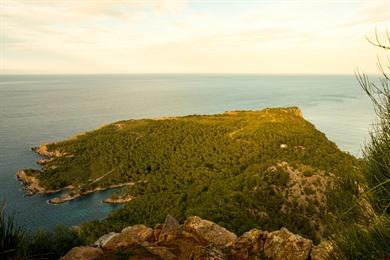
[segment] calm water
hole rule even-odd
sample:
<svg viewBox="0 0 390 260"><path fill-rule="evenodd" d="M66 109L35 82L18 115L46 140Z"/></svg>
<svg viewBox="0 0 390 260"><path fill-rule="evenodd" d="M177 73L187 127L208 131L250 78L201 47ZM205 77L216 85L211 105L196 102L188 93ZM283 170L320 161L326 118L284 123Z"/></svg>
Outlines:
<svg viewBox="0 0 390 260"><path fill-rule="evenodd" d="M356 82L354 76L270 76L248 75L89 75L82 76L0 76L0 199L6 199L9 209L16 210L18 221L33 229L41 227L52 228L59 223L74 225L84 221L104 217L115 207L101 203L102 199L108 196L110 192L97 193L76 201L59 205L47 205L48 196L25 197L20 185L15 178L15 172L20 168L37 167L35 162L38 158L29 148L38 144L60 140L86 130L91 130L103 124L124 119L193 114L210 114L223 112L228 110L251 109L280 106L298 106L302 109L304 116L314 124L342 149L359 156L361 147L367 137L368 128L374 117L370 102Z"/></svg>

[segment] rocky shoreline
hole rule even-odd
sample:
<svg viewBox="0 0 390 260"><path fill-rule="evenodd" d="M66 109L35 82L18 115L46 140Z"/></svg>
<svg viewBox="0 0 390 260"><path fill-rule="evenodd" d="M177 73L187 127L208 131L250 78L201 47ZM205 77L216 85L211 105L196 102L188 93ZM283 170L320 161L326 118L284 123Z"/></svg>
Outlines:
<svg viewBox="0 0 390 260"><path fill-rule="evenodd" d="M28 196L31 196L35 194L51 194L56 193L61 191L63 189L53 190L48 190L42 186L40 184L38 178L35 177L27 174L25 170L18 170L16 174L17 179L23 184Z"/></svg>
<svg viewBox="0 0 390 260"><path fill-rule="evenodd" d="M89 190L82 192L77 192L71 195L72 191L60 197L56 197L49 200L47 202L51 204L59 204L74 200L92 193L101 191L105 191L109 189L121 188L121 187L134 185L134 183L132 182L128 182L130 183L127 183L111 185L107 187L98 187L91 190ZM124 203L128 201L124 201L122 202L106 202L109 203ZM108 199L105 200L109 200L109 197Z"/></svg>
<svg viewBox="0 0 390 260"><path fill-rule="evenodd" d="M164 223L151 228L144 225L136 225L125 228L119 233L112 232L101 237L93 245L76 247L72 249L61 259L65 260L76 259L82 260L115 259L120 254L131 253L131 258L138 259L175 259L192 260L213 259L217 260L230 259L263 259L318 260L326 259L332 256L333 248L329 242L323 241L318 245L314 245L313 241L292 233L285 228L271 232L264 231L256 229L252 229L240 236L212 222L196 216L190 217L182 225L172 216L168 215Z"/></svg>
<svg viewBox="0 0 390 260"><path fill-rule="evenodd" d="M105 203L112 204L120 204L129 202L133 200L135 198L131 195L127 194L125 195L113 196L102 201Z"/></svg>
<svg viewBox="0 0 390 260"><path fill-rule="evenodd" d="M64 190L70 190L68 193L62 196L53 198L46 201L51 204L59 204L77 199L95 192L104 191L111 189L120 188L126 186L134 185L135 183L131 182L111 185L107 187L97 187L93 189L81 192L75 191L75 187L71 185L60 189L54 190L47 189L41 185L37 177L27 173L27 171L35 172L35 176L42 172L39 170L25 170L18 170L16 174L16 178L22 183L27 193L25 194L28 196L32 196L38 194L46 195L60 192ZM47 144L42 144L30 149L35 152L43 158L37 161L37 164L44 165L53 160L55 157L72 156L65 153L61 152L57 150L53 151L48 150ZM134 198L129 195L124 195L117 198L106 198L103 202L107 203L116 204L125 203L130 201Z"/></svg>
<svg viewBox="0 0 390 260"><path fill-rule="evenodd" d="M69 189L74 188L71 186L65 187L60 189L52 190L48 189L41 185L38 178L32 175L37 175L41 173L41 170L29 169L24 169L16 171L16 178L23 184L28 196L31 196L37 194L51 194L59 192L65 189ZM43 158L37 161L37 164L43 165L51 161L55 157L63 156L64 154L58 151L50 152L48 150L47 145L43 144L36 147L32 147L31 149ZM28 174L27 171L30 171L36 174Z"/></svg>
<svg viewBox="0 0 390 260"><path fill-rule="evenodd" d="M30 148L39 155L46 158L50 159L51 158L65 156L66 154L67 153L63 153L57 150L53 151L50 152L48 149L47 144L42 144L35 147Z"/></svg>

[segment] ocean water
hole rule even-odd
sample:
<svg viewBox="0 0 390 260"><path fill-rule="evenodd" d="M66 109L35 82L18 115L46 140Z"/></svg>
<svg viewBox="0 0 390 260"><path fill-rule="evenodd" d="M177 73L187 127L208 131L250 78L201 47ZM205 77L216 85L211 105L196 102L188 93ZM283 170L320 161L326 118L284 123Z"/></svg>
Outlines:
<svg viewBox="0 0 390 260"><path fill-rule="evenodd" d="M113 191L96 193L78 200L59 205L50 205L46 203L50 196L39 196L25 197L23 189L15 177L16 171L21 168L38 167L35 162L39 157L29 149L41 143L57 141L81 132L94 129L104 124L120 120L134 118L150 118L164 116L196 114L212 114L232 110L255 109L283 106L297 106L301 108L305 118L313 123L343 150L347 151L357 156L361 156L361 149L368 136L368 130L374 119L374 112L369 100L358 85L353 75L343 76L237 75L56 75L1 75L0 80L0 199L6 200L8 210L15 211L18 222L31 229L43 228L52 229L56 224L75 225L88 220L103 218L117 207L100 202Z"/></svg>

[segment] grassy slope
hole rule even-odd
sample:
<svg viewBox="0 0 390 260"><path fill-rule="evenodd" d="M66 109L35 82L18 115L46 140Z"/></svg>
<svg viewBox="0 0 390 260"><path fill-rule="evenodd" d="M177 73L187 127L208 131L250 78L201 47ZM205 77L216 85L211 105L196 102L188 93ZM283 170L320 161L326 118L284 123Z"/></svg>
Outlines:
<svg viewBox="0 0 390 260"><path fill-rule="evenodd" d="M354 197L354 190L345 183L342 190L331 187L326 191L325 202L315 191L323 188L324 184L321 180L332 173L344 180L355 171L359 162L353 157L341 151L311 124L301 117L298 109L294 108L254 111L231 112L218 115L204 116L190 116L160 120L132 120L118 122L69 140L48 145L49 151L58 150L69 155L54 159L45 165L43 173L39 177L41 182L51 189L63 187L70 184L85 188L101 187L126 182L143 181L125 191L137 198L102 222L93 222L84 226L85 235L92 237L130 224L143 223L151 225L163 221L168 212L181 220L190 215L197 215L214 221L240 234L253 227L271 230L285 226L291 230L315 239L327 236L322 227L335 219L338 209L337 204L327 205L327 198L334 199L335 194L343 197L346 203ZM297 171L303 177L293 183L291 171ZM108 175L91 185L90 183L109 172ZM317 175L320 180L313 181L312 175ZM286 144L288 148L281 148L281 144ZM288 165L276 165L288 161ZM293 188L295 184L301 188L297 190ZM333 198L327 195L331 189ZM309 181L311 186L303 187Z"/></svg>

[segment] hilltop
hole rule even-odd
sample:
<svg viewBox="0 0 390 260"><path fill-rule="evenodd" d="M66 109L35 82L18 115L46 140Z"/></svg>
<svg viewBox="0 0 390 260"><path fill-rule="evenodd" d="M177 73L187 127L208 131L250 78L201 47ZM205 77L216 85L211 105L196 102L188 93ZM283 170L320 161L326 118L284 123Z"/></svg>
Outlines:
<svg viewBox="0 0 390 260"><path fill-rule="evenodd" d="M329 226L338 219L339 204L344 204L357 199L359 191L359 184L348 182L348 177L357 172L361 162L349 154L341 151L309 122L304 119L298 108L276 108L257 111L237 111L214 115L195 115L169 118L120 121L63 141L39 146L35 150L45 158L39 162L42 166L41 170L24 170L22 179L32 193L44 193L67 189L67 194L62 197L53 199L51 203L59 203L77 198L92 192L109 188L126 186L106 202L128 202L125 206L105 219L84 224L80 228L80 232L91 241L106 233L118 231L127 226L143 223L150 226L163 222L167 214L173 215L180 221L184 221L187 217L195 215L208 219L240 235L253 228L265 230L275 230L285 227L291 231L307 237L317 242L329 236ZM353 209L359 214L359 209Z"/></svg>

